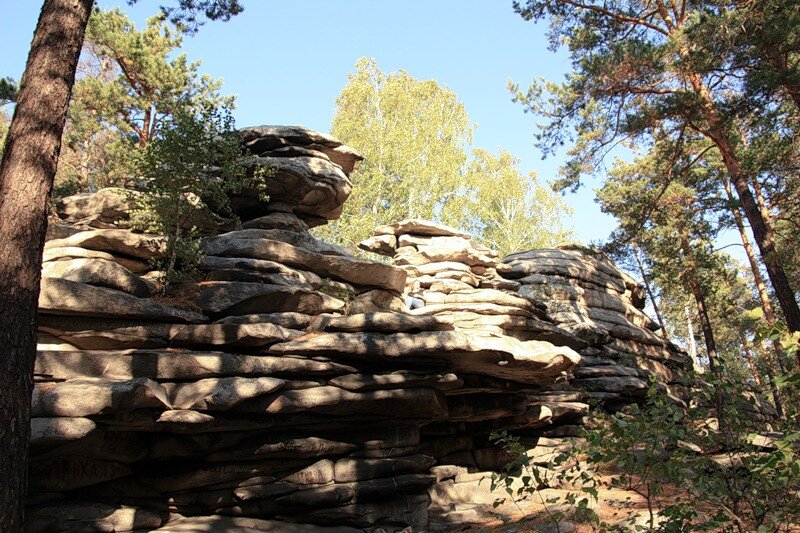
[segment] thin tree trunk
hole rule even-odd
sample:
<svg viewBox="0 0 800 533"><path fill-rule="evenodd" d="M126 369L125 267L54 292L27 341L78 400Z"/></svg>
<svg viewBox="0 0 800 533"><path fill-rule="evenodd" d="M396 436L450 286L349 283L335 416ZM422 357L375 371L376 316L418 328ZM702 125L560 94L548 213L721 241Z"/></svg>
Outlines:
<svg viewBox="0 0 800 533"><path fill-rule="evenodd" d="M0 168L0 314L0 346L4 347L0 361L0 457L0 532L22 532L24 521L24 501L27 488L27 466L33 367L36 347L36 314L41 274L41 261L47 221L47 208L57 165L65 119L85 30L94 0L45 0L33 38Z"/></svg>
<svg viewBox="0 0 800 533"><path fill-rule="evenodd" d="M633 250L646 292L651 302L656 317L661 329L661 335L663 338L667 338L666 326L653 293L649 279L645 271L643 263L639 255L639 251L638 247L634 245Z"/></svg>
<svg viewBox="0 0 800 533"><path fill-rule="evenodd" d="M685 314L687 322L687 342L688 346L689 354L694 364L698 365L697 356L697 347L694 335L695 335L692 321L688 303L685 306Z"/></svg>
<svg viewBox="0 0 800 533"><path fill-rule="evenodd" d="M705 301L705 295L703 291L696 282L690 282L690 289L695 299L698 315L706 347L706 351L709 359L709 366L712 374L716 374L717 370L717 358L718 356L714 336Z"/></svg>
<svg viewBox="0 0 800 533"><path fill-rule="evenodd" d="M755 363L755 359L750 348L749 343L742 333L740 331L739 334L740 342L742 342L742 346L745 359L747 362L753 376L754 380L756 386L760 389L762 388L762 380L759 372Z"/></svg>
<svg viewBox="0 0 800 533"><path fill-rule="evenodd" d="M776 410L780 418L785 419L785 412L783 394L776 385L771 363L767 355L770 351L764 341L761 341L759 347L764 370Z"/></svg>

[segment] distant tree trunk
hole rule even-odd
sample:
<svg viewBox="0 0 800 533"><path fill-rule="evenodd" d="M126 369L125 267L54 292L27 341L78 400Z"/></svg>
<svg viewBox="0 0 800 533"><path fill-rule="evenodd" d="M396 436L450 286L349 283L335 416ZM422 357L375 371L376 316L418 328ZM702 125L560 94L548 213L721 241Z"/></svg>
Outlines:
<svg viewBox="0 0 800 533"><path fill-rule="evenodd" d="M27 485L27 466L33 367L36 342L36 315L41 273L41 264L49 200L57 165L65 119L85 30L94 0L45 0L33 38L0 168L0 301L0 342L3 352L0 362L0 475L0 532L22 532L24 520L24 502Z"/></svg>
<svg viewBox="0 0 800 533"><path fill-rule="evenodd" d="M766 341L761 340L760 347L766 375L769 383L771 392L777 409L781 417L785 417L786 411L784 407L784 400L783 393L777 386L771 363L766 355L769 351L766 345ZM787 374L786 369L779 364L780 370L783 376ZM780 363L780 354L777 354L779 363ZM789 394L789 399L791 402L791 394Z"/></svg>
<svg viewBox="0 0 800 533"><path fill-rule="evenodd" d="M638 247L634 244L633 250L646 292L651 302L656 317L661 329L661 336L665 338L667 337L666 326L653 293L649 279L645 271L643 263L640 257Z"/></svg>
<svg viewBox="0 0 800 533"><path fill-rule="evenodd" d="M746 362L747 362L754 380L755 385L760 389L762 388L762 380L757 368L753 354L750 348L749 342L747 340L741 332L739 332L739 336Z"/></svg>
<svg viewBox="0 0 800 533"><path fill-rule="evenodd" d="M709 359L709 366L712 374L716 374L717 370L717 357L718 357L715 340L711 323L706 306L705 295L701 287L695 282L690 282L690 288L695 300L699 319L706 347L706 351Z"/></svg>
<svg viewBox="0 0 800 533"><path fill-rule="evenodd" d="M687 324L687 343L690 357L691 357L694 364L698 364L697 359L697 349L693 324L691 319L691 315L688 303L684 307Z"/></svg>

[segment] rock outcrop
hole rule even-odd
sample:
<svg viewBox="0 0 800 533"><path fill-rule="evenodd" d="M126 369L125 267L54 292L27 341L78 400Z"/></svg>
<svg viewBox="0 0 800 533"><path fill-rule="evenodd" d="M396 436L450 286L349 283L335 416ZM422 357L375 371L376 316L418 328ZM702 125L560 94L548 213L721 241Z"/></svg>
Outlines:
<svg viewBox="0 0 800 533"><path fill-rule="evenodd" d="M267 202L250 190L232 198L242 228L225 227L203 239L202 281L171 300L159 296L150 263L164 252L162 239L125 230L126 210L110 199L131 196L108 190L59 202L62 225L45 247L33 408L29 530L34 531L102 530L225 531L427 531L429 506L440 511L450 486L469 478L466 472L496 469L508 459L488 442L491 431L508 430L535 441L573 435L594 398L602 403L636 401L652 372L669 388L690 368L687 356L652 332L637 285L608 261L570 249L527 252L500 260L496 253L454 229L413 219L380 228L361 247L391 257L392 263L364 259L315 238L307 229L337 216L352 186L348 176L361 156L332 137L301 128L264 126L242 130L243 143L273 170Z"/></svg>

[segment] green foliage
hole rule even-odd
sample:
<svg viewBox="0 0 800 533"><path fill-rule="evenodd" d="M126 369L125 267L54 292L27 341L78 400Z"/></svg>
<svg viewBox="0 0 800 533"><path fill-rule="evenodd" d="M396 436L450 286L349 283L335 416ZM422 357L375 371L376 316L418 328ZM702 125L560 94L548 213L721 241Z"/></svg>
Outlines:
<svg viewBox="0 0 800 533"><path fill-rule="evenodd" d="M180 110L162 123L155 138L143 152L138 164L139 173L144 181L142 194L136 195L138 206L132 217L134 227L148 232L167 236L166 258L160 266L165 272L165 294L170 283L190 280L202 255L197 238L200 224L214 219L217 212L231 216L228 195L246 187L263 188L263 175L250 169L250 157L243 155L240 138L233 128L233 119L227 108L218 109L210 107L195 113ZM208 208L213 205L214 213Z"/></svg>
<svg viewBox="0 0 800 533"><path fill-rule="evenodd" d="M373 227L405 218L423 218L441 221L468 231L504 253L537 246L554 244L568 237L560 218L568 211L562 200L541 186L534 175L524 176L518 169L518 161L505 150L496 155L480 149L473 150L471 159L468 154L472 138L472 126L463 105L453 92L432 80L418 81L404 71L383 73L372 59L361 58L337 100L337 110L332 125L332 134L359 150L365 157L351 177L355 186L340 220L316 230L325 238L350 247L370 235Z"/></svg>
<svg viewBox="0 0 800 533"><path fill-rule="evenodd" d="M583 468L577 460L582 451L573 442L571 449L558 452L543 465L535 464L518 437L503 431L490 434L490 442L502 448L513 460L504 466L501 472L492 474L490 489L503 493L493 503L494 509L506 503L513 503L519 510L524 512L520 504L525 500L534 499L543 506L545 519L559 532L563 520L577 515L599 524L599 518L590 506L598 497L596 476L592 472ZM547 489L565 484L580 487L563 495L555 495Z"/></svg>
<svg viewBox="0 0 800 533"><path fill-rule="evenodd" d="M462 170L467 158L465 148L471 140L472 128L464 107L453 92L431 80L419 82L403 71L384 74L372 59L362 58L357 62L355 72L349 75L348 84L336 99L337 110L332 123L332 134L359 150L366 158L352 175L354 187L340 221L322 229L324 237L349 246L368 236L376 225L411 217L434 218L436 208L442 200L457 193L462 184Z"/></svg>
<svg viewBox="0 0 800 533"><path fill-rule="evenodd" d="M212 20L218 20L227 21L244 10L239 0L178 0L178 6L161 6L162 13L176 26L180 26L189 34L194 34L204 22L203 17ZM136 3L140 0L128 0L129 6Z"/></svg>
<svg viewBox="0 0 800 533"><path fill-rule="evenodd" d="M554 523L564 518L564 501L579 502L584 498L597 499L599 489L611 488L637 492L646 504L644 509L629 498L623 508L625 515L615 523L596 523L599 531L653 531L676 532L715 531L792 531L800 519L800 434L794 421L782 435L763 436L771 421L759 396L737 379L715 378L695 389L692 404L686 407L668 396L661 385L652 379L645 401L640 405L632 404L609 416L596 409L583 432L584 444L576 445L567 453L553 458L541 471L531 470L531 463L518 439L505 433L492 435L492 440L516 457L494 480L492 489L506 492L498 502L542 494L546 487L554 485L559 472L571 472L563 467L579 460L584 464L568 479L576 488L572 498L540 497Z"/></svg>
<svg viewBox="0 0 800 533"><path fill-rule="evenodd" d="M490 247L496 250L503 256L511 253L530 249L552 247L572 239L572 233L564 228L564 217L571 215L571 210L560 196L540 184L534 172L525 177L518 169L518 160L511 154L503 150L496 156L483 149L475 149L465 174L463 190L450 198L442 205L440 217L445 223L465 230Z"/></svg>
<svg viewBox="0 0 800 533"><path fill-rule="evenodd" d="M184 29L167 25L162 14L149 19L145 28L139 31L119 8L108 11L94 10L87 29L83 58L79 69L80 75L74 87L64 138L65 149L60 160L58 180L81 180L90 188L123 184L131 178L142 149L152 142L162 125L178 112L191 113L210 107L233 107L233 97L220 96L221 81L198 73L200 62L189 62L185 53L173 55L182 44Z"/></svg>
<svg viewBox="0 0 800 533"><path fill-rule="evenodd" d="M9 77L2 77L0 80L0 107L14 101L15 103L19 88L14 80Z"/></svg>

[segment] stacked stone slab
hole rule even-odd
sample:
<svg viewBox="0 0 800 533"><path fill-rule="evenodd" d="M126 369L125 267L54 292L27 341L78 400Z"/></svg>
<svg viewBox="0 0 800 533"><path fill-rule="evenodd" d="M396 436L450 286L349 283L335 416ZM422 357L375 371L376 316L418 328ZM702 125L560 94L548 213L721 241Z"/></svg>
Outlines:
<svg viewBox="0 0 800 533"><path fill-rule="evenodd" d="M582 351L582 363L573 372L572 386L582 390L590 397L606 402L628 402L645 394L651 374L676 397L684 395L681 382L692 371L692 361L686 353L659 334L659 326L643 312L645 301L643 287L616 266L603 254L575 246L566 246L558 249L545 249L513 254L503 259L503 275L520 283L519 294L534 303L546 306L548 316L560 327L589 342L592 346Z"/></svg>
<svg viewBox="0 0 800 533"><path fill-rule="evenodd" d="M498 496L490 491L492 473L512 459L489 441L491 431L506 431L521 438L534 465L545 465L556 454L570 448L565 439L577 436L591 401L613 408L642 399L652 374L669 392L677 380L692 371L688 356L654 333L655 325L643 311L643 288L601 255L574 248L529 251L499 260L496 253L455 229L420 220L407 220L376 229L374 236L359 244L362 249L393 258L393 263L408 272L405 296L414 315L452 319L455 329L489 337L501 337L568 347L580 353L580 364L567 375L544 381L493 380L475 377L466 379L464 387L446 392L450 415L446 422L437 422L421 428L425 451L437 459L437 483L430 489L432 529L449 530L459 523L479 522L491 515L492 503Z"/></svg>
<svg viewBox="0 0 800 533"><path fill-rule="evenodd" d="M362 249L392 257L394 264L408 272L405 297L410 304L412 315L447 318L457 330L488 339L498 338L522 343L533 351L541 349L549 353L554 345L574 354L590 347L588 342L555 325L547 315L545 302L528 299L520 294L521 283L503 276L512 269L499 261L497 253L455 229L421 220L405 220L394 224L377 228L374 236L359 244ZM550 373L546 379L509 375L503 380L493 380L483 376L470 376L463 387L447 393L450 416L447 424L437 423L423 428L423 435L428 437L427 450L441 464L489 470L500 468L509 458L489 442L490 432L505 430L533 436L565 425L574 426L590 408L580 393L569 390L568 373L559 375Z"/></svg>
<svg viewBox="0 0 800 533"><path fill-rule="evenodd" d="M561 415L535 400L535 391L549 388L578 363L581 340L555 328L537 307L508 291L517 285L493 273L495 255L472 242L468 251L484 263L469 266L483 294L439 290L438 286L406 285L407 269L359 258L311 236L308 227L336 217L350 189L348 174L360 156L330 137L300 128L262 127L243 131L243 142L271 171L270 200L246 191L232 199L243 225L233 230L212 220L203 243L202 281L169 298L159 296L159 273L150 265L164 255L164 239L127 229L128 191L105 191L62 200L45 251L39 322L40 333L32 407L29 531L150 530L306 531L297 523L338 531L426 529L430 487L437 481L430 469L435 463L477 464L477 458L492 455L485 437L492 428L536 427ZM435 293L447 296L437 312L430 312ZM543 324L541 338L532 333L527 321ZM411 310L404 304L417 298L429 306ZM528 334L507 335L515 328Z"/></svg>

